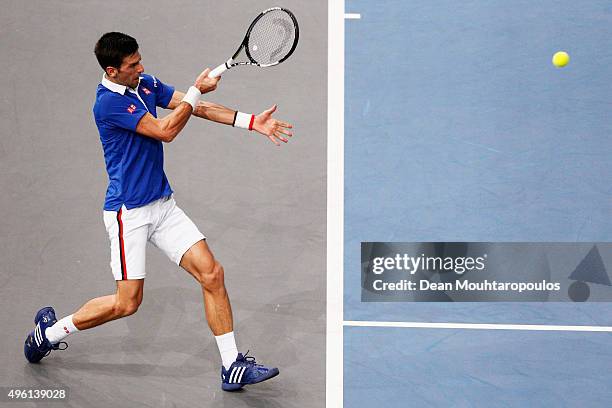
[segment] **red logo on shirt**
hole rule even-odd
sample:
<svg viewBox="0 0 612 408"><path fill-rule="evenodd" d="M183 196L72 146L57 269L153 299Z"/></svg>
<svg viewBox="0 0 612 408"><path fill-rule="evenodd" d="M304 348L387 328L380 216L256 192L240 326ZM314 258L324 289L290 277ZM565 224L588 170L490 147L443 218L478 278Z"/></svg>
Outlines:
<svg viewBox="0 0 612 408"><path fill-rule="evenodd" d="M138 108L133 104L131 104L127 109L127 111L131 114Z"/></svg>
<svg viewBox="0 0 612 408"><path fill-rule="evenodd" d="M141 88L146 95L152 94L151 93L151 91L144 87Z"/></svg>
<svg viewBox="0 0 612 408"><path fill-rule="evenodd" d="M65 328L63 328L66 333L69 334L70 333L66 326L63 327Z"/></svg>

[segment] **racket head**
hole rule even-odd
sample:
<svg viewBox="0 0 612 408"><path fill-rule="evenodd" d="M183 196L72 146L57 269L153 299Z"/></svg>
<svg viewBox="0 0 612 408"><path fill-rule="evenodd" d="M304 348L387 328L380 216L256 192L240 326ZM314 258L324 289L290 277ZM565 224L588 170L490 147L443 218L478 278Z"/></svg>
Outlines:
<svg viewBox="0 0 612 408"><path fill-rule="evenodd" d="M299 26L294 14L287 9L279 7L274 7L263 11L254 19L249 28L240 47L232 59L235 59L243 48L249 62L262 67L266 67L278 64L289 58L296 48L299 40Z"/></svg>

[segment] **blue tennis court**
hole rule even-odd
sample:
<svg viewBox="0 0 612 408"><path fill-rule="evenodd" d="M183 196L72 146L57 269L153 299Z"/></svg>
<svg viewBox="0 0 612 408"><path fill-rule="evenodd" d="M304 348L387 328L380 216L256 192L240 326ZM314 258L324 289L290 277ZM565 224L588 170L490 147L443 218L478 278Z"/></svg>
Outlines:
<svg viewBox="0 0 612 408"><path fill-rule="evenodd" d="M492 242L612 242L612 120L612 4L605 1L382 1L346 0L346 13L359 13L360 18L345 21L344 214L344 407L429 407L514 406L605 407L612 405L612 334L607 332L564 330L478 330L458 328L382 327L356 326L349 322L402 322L573 326L612 327L612 303L530 302L455 303L361 302L360 245L364 241L415 242L487 241ZM571 63L562 70L551 65L551 56L562 49L571 55ZM612 260L604 256L604 264L611 269Z"/></svg>

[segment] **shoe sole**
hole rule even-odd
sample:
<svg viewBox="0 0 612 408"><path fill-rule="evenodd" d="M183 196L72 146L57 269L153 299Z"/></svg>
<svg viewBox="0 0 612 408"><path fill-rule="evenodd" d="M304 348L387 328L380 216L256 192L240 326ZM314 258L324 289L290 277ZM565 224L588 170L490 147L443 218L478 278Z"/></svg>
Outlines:
<svg viewBox="0 0 612 408"><path fill-rule="evenodd" d="M242 388L245 384L238 384L240 383L234 384L230 384L222 383L222 390L227 391L236 391Z"/></svg>

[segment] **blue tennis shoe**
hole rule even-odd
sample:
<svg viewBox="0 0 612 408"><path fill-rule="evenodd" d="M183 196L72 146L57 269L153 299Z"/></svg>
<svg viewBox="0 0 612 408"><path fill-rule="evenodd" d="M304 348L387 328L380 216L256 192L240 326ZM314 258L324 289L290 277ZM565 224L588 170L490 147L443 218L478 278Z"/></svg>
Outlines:
<svg viewBox="0 0 612 408"><path fill-rule="evenodd" d="M255 358L251 356L247 356L248 352L244 356L239 352L235 362L230 367L227 371L223 365L221 370L222 384L222 389L225 391L235 391L240 389L246 385L259 383L260 382L265 381L278 375L279 371L278 368L271 368L265 367L256 363Z"/></svg>
<svg viewBox="0 0 612 408"><path fill-rule="evenodd" d="M66 348L60 348L60 344L68 345L64 342L61 342L57 344L51 344L46 337L45 330L57 322L54 309L51 307L46 307L39 310L36 315L34 321L36 325L35 329L27 336L24 346L24 353L27 360L31 363L37 363L43 358L50 354L51 350L62 350Z"/></svg>

